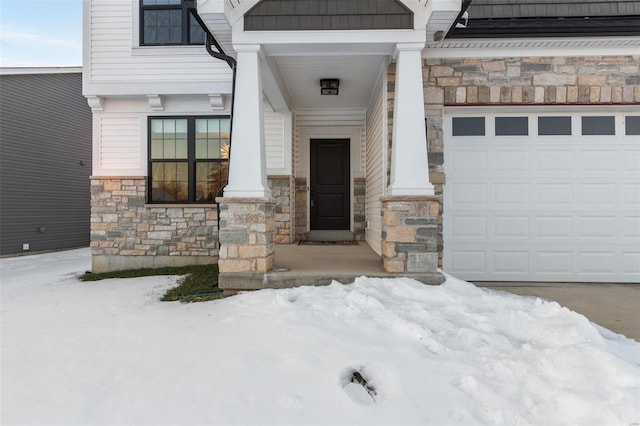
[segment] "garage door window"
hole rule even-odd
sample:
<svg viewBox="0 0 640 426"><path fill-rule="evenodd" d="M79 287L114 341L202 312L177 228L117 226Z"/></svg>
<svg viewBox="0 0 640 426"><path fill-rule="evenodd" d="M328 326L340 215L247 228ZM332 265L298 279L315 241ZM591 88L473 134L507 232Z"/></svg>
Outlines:
<svg viewBox="0 0 640 426"><path fill-rule="evenodd" d="M615 121L614 116L582 116L582 135L615 135Z"/></svg>
<svg viewBox="0 0 640 426"><path fill-rule="evenodd" d="M625 131L626 135L640 135L640 116L626 116L625 119Z"/></svg>
<svg viewBox="0 0 640 426"><path fill-rule="evenodd" d="M485 117L452 117L452 136L485 136Z"/></svg>
<svg viewBox="0 0 640 426"><path fill-rule="evenodd" d="M495 117L495 132L496 136L524 136L528 135L528 117Z"/></svg>
<svg viewBox="0 0 640 426"><path fill-rule="evenodd" d="M571 135L571 116L553 116L551 117L538 117L538 135L544 136L559 135Z"/></svg>

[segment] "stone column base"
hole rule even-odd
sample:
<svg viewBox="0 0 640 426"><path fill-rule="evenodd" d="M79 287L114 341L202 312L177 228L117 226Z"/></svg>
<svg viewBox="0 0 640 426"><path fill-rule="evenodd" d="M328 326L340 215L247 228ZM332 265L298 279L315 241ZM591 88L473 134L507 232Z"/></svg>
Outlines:
<svg viewBox="0 0 640 426"><path fill-rule="evenodd" d="M386 272L402 274L437 274L438 260L438 218L441 196L388 196L381 198L383 219L382 230L382 245L383 265Z"/></svg>
<svg viewBox="0 0 640 426"><path fill-rule="evenodd" d="M272 269L274 262L275 222L275 200L267 198L227 198L223 197L216 200L219 204L220 224L219 236L220 244L219 269L221 277L230 274L263 274Z"/></svg>

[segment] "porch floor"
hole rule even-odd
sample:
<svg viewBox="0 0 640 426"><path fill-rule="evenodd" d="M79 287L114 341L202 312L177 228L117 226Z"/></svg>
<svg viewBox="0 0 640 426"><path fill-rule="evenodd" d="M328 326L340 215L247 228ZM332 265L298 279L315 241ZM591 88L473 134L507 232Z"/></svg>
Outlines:
<svg viewBox="0 0 640 426"><path fill-rule="evenodd" d="M275 266L271 271L263 275L237 274L220 274L219 286L228 294L243 290L251 290L267 288L288 288L306 285L328 285L334 280L345 284L354 282L355 278L362 276L373 277L395 277L404 276L416 279L426 284L441 284L445 279L440 273L426 274L394 274L385 272L382 263L380 256L375 253L365 241L359 241L357 245L301 245L295 244L275 246Z"/></svg>

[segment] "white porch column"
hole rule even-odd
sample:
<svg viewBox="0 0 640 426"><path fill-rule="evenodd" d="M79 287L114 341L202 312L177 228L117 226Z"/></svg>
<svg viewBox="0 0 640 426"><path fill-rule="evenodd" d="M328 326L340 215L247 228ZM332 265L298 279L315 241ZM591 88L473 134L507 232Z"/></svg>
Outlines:
<svg viewBox="0 0 640 426"><path fill-rule="evenodd" d="M233 126L229 170L229 181L224 191L224 197L247 198L269 198L271 194L267 181L265 145L264 139L262 74L262 61L260 49L260 45L241 45L233 47L237 50L237 67L235 101L233 116Z"/></svg>
<svg viewBox="0 0 640 426"><path fill-rule="evenodd" d="M429 181L427 144L425 120L421 54L424 44L420 43L397 44L397 50L394 109L390 185L386 195L393 196L416 195L434 195L434 187Z"/></svg>

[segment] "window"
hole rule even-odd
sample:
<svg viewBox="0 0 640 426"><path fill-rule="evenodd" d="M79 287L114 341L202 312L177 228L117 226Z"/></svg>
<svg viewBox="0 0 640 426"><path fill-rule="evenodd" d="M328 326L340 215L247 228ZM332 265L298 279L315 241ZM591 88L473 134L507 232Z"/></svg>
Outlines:
<svg viewBox="0 0 640 426"><path fill-rule="evenodd" d="M229 141L230 119L226 117L149 117L149 181L148 202L153 203L212 203L221 187L227 182L228 174Z"/></svg>
<svg viewBox="0 0 640 426"><path fill-rule="evenodd" d="M571 135L571 125L572 125L570 116L539 116L538 119L538 135Z"/></svg>
<svg viewBox="0 0 640 426"><path fill-rule="evenodd" d="M146 46L177 45L200 45L205 43L205 32L186 7L181 0L140 0L140 44Z"/></svg>
<svg viewBox="0 0 640 426"><path fill-rule="evenodd" d="M582 116L582 135L615 135L615 116Z"/></svg>
<svg viewBox="0 0 640 426"><path fill-rule="evenodd" d="M452 120L452 136L485 136L485 121L484 117L453 117Z"/></svg>
<svg viewBox="0 0 640 426"><path fill-rule="evenodd" d="M528 135L528 117L495 117L495 136L524 136Z"/></svg>
<svg viewBox="0 0 640 426"><path fill-rule="evenodd" d="M626 116L625 119L625 131L626 135L640 135L640 116Z"/></svg>

